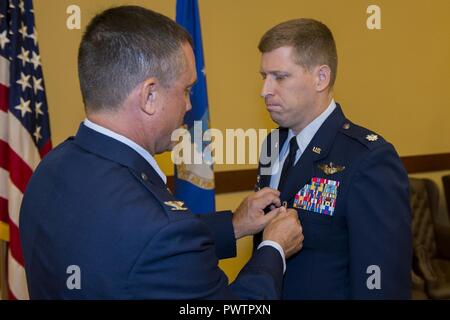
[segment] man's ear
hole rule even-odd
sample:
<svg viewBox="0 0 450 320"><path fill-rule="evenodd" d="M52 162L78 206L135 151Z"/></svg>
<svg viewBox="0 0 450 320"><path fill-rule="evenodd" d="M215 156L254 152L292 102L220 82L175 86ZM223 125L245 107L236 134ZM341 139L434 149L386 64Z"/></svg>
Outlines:
<svg viewBox="0 0 450 320"><path fill-rule="evenodd" d="M316 66L315 70L316 90L320 92L328 88L331 80L331 70L329 66L327 65L321 65L317 67Z"/></svg>
<svg viewBox="0 0 450 320"><path fill-rule="evenodd" d="M159 82L154 78L150 78L145 80L141 86L140 95L140 107L142 111L149 115L153 115L157 109L158 95L157 97L158 91L159 86L160 88Z"/></svg>

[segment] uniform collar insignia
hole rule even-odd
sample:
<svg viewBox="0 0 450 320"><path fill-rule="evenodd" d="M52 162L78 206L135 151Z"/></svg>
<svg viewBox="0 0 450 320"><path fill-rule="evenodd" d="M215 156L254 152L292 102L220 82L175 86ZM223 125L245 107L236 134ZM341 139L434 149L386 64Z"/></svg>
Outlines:
<svg viewBox="0 0 450 320"><path fill-rule="evenodd" d="M189 210L185 207L184 206L184 202L180 201L167 201L163 203L171 208L171 210L176 211L184 211Z"/></svg>
<svg viewBox="0 0 450 320"><path fill-rule="evenodd" d="M331 175L342 171L345 170L345 166L343 166L337 165L331 162L328 164L319 164L318 167L320 169L327 175Z"/></svg>

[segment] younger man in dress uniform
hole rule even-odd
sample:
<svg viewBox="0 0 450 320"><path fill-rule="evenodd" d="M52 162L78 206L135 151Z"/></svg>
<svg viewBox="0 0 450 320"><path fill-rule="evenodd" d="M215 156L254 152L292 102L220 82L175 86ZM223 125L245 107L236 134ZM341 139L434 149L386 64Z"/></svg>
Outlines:
<svg viewBox="0 0 450 320"><path fill-rule="evenodd" d="M266 143L268 151L272 145L272 163L266 164L261 160L257 182L258 188L269 186L280 191L280 199L287 206L297 210L305 236L303 250L288 260L283 289L283 298L289 299L410 299L411 239L410 225L411 221L407 174L393 146L376 133L353 123L345 117L342 108L333 98L333 86L335 81L338 61L335 43L331 32L323 23L310 19L296 19L279 24L265 33L258 46L262 54L261 71L264 81L261 93L271 117L281 127L268 136ZM261 237L255 236L255 246L259 243Z"/></svg>

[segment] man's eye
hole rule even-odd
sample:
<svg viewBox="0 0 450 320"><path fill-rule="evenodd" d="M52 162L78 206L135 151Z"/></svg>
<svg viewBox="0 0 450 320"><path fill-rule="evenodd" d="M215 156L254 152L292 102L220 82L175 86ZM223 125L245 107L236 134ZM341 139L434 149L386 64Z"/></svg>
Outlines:
<svg viewBox="0 0 450 320"><path fill-rule="evenodd" d="M286 75L279 75L274 78L277 80L277 81L286 79L288 76Z"/></svg>

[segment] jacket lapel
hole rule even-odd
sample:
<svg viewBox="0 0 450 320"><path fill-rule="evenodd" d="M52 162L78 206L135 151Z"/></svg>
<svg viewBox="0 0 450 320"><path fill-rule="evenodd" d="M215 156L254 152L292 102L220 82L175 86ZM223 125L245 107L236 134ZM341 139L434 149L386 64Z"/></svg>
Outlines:
<svg viewBox="0 0 450 320"><path fill-rule="evenodd" d="M75 137L74 142L80 147L91 153L97 154L97 155L130 168L137 177L145 182L149 182L159 187L166 189L165 183L153 168L145 159L129 146L123 143L89 128L82 123Z"/></svg>
<svg viewBox="0 0 450 320"><path fill-rule="evenodd" d="M278 128L273 131L268 137L263 145L263 149L261 154L267 155L267 158L271 160L267 163L262 163L260 158L259 166L258 171L257 185L257 189L262 189L262 188L270 186L271 174L271 167L275 162L278 158L285 141L286 141L288 134L288 128ZM277 135L278 132L278 141L272 141ZM273 150L271 146L273 142Z"/></svg>
<svg viewBox="0 0 450 320"><path fill-rule="evenodd" d="M280 196L281 201L287 201L288 205L291 206L295 195L303 186L309 183L314 174L317 162L325 158L328 154L333 144L336 134L345 121L345 117L339 104L336 104L336 108L321 126L295 165L292 175L289 177L285 188Z"/></svg>

